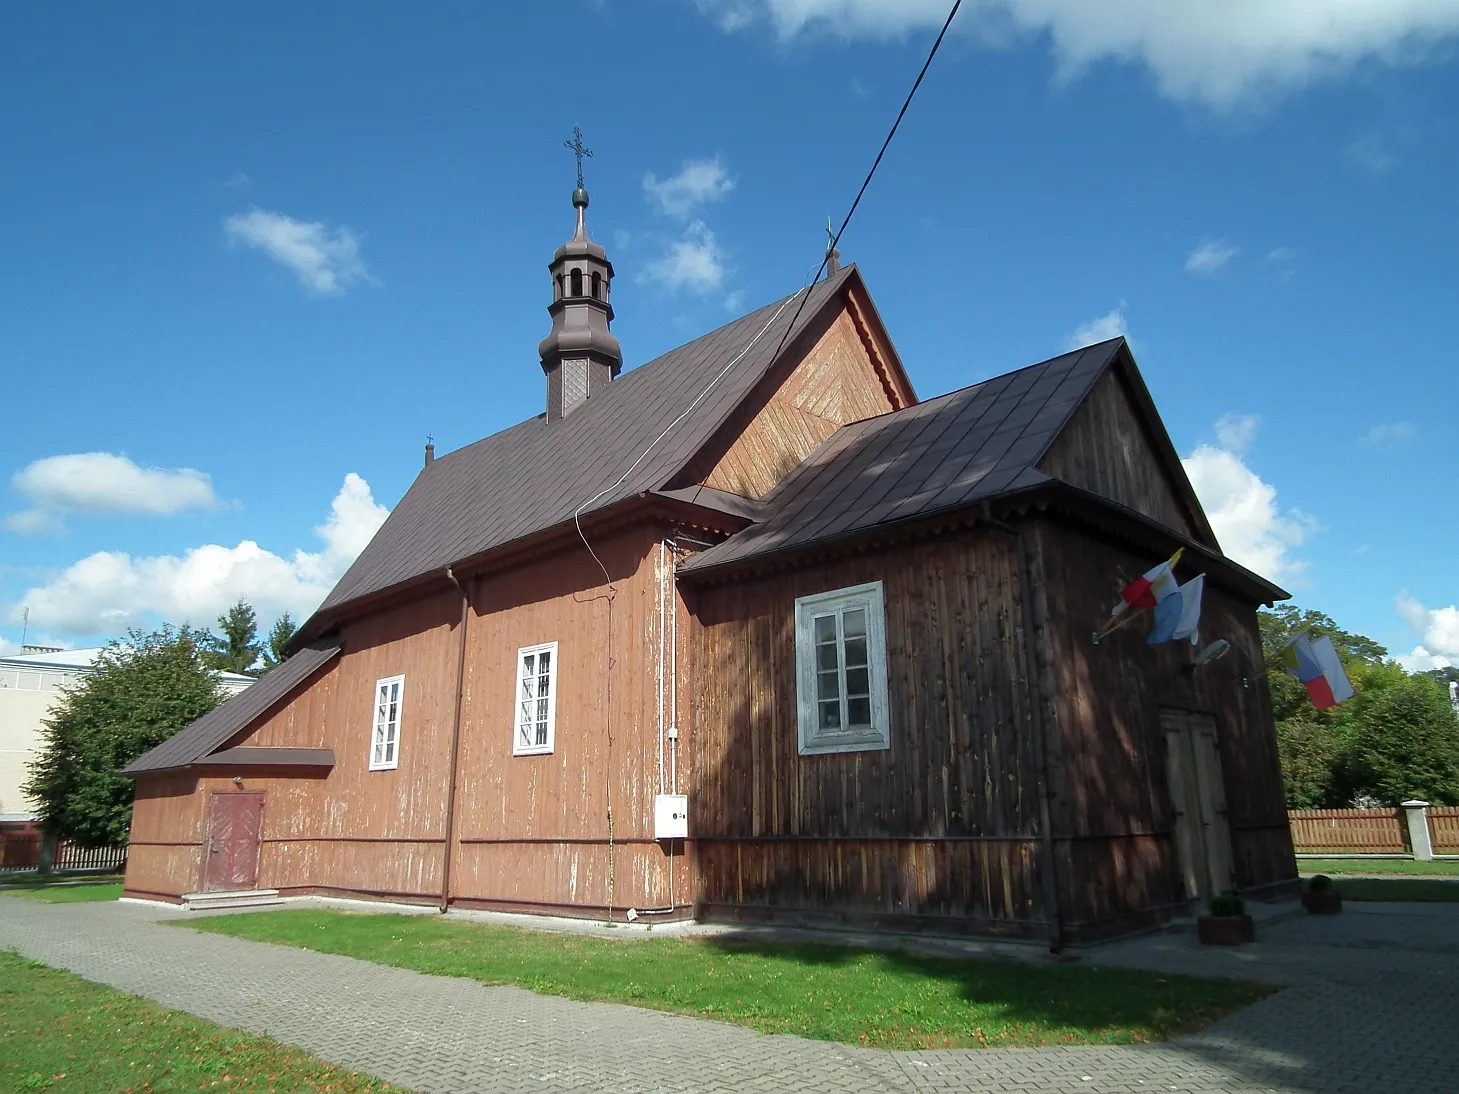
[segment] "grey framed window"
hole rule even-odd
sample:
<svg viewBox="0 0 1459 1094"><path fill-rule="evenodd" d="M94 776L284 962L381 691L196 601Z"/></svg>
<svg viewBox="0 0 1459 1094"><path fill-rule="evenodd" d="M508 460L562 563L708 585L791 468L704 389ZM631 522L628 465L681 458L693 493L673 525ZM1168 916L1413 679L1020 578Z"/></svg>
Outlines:
<svg viewBox="0 0 1459 1094"><path fill-rule="evenodd" d="M801 755L888 749L890 744L883 585L880 581L796 599L795 606L798 724L798 748Z"/></svg>

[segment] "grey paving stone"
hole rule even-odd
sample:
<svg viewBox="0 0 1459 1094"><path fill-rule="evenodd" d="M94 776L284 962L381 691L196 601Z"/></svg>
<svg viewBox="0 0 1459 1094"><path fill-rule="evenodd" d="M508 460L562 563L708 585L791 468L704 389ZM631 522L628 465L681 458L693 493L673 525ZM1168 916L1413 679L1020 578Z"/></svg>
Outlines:
<svg viewBox="0 0 1459 1094"><path fill-rule="evenodd" d="M157 921L186 914L123 904L46 905L0 896L0 946L219 1023L272 1036L330 1061L430 1094L542 1091L610 1091L614 1094L708 1094L713 1091L872 1094L906 1091L998 1091L1010 1094L1119 1094L1150 1090L1191 1094L1356 1094L1390 1090L1419 1094L1459 1092L1459 1055L1452 1051L1459 1026L1459 905L1353 905L1339 918L1306 917L1263 926L1259 944L1234 950L1202 948L1186 935L1159 935L1090 950L1086 963L1257 979L1286 986L1282 992L1207 1029L1168 1045L891 1053L758 1033L741 1028L617 1005L581 1003L458 979L433 977L345 958L166 928Z"/></svg>

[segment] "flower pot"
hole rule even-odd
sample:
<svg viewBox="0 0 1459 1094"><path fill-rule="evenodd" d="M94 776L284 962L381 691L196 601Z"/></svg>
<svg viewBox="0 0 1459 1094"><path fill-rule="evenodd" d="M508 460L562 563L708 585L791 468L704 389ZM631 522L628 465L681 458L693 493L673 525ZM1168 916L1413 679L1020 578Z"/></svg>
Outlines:
<svg viewBox="0 0 1459 1094"><path fill-rule="evenodd" d="M1249 914L1216 916L1212 915L1204 915L1197 918L1198 936L1200 943L1210 945L1237 945L1255 941L1253 918Z"/></svg>
<svg viewBox="0 0 1459 1094"><path fill-rule="evenodd" d="M1310 914L1328 915L1337 914L1342 911L1342 900L1340 892L1334 889L1330 889L1326 891L1316 892L1306 891L1301 894L1301 900L1304 907Z"/></svg>

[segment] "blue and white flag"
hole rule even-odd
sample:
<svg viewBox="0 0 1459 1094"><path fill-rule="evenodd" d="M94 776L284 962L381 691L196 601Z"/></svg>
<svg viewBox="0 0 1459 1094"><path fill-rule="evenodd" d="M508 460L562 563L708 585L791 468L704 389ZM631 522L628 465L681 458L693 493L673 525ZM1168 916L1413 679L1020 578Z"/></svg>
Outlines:
<svg viewBox="0 0 1459 1094"><path fill-rule="evenodd" d="M1198 629L1200 618L1204 578L1203 574L1197 576L1157 603L1154 610L1154 625L1147 642L1153 644L1189 638L1194 645L1199 643Z"/></svg>

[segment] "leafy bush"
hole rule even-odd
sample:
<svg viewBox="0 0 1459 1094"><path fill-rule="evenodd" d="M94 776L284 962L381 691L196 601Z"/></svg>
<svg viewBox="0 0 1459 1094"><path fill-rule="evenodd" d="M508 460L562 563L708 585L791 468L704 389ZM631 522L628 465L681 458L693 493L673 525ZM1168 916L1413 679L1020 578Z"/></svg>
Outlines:
<svg viewBox="0 0 1459 1094"><path fill-rule="evenodd" d="M1244 901L1234 893L1227 893L1212 898L1210 902L1210 914L1214 916L1239 916L1245 913Z"/></svg>

